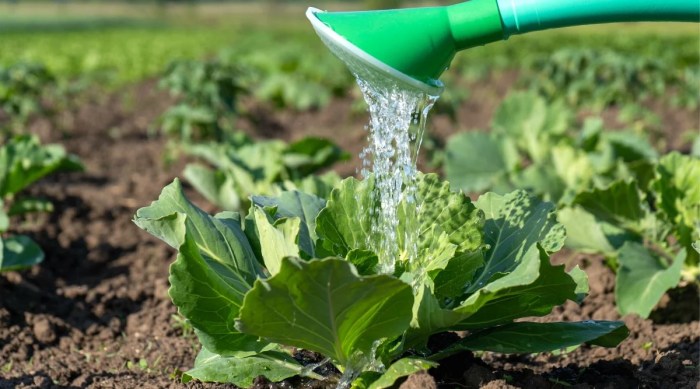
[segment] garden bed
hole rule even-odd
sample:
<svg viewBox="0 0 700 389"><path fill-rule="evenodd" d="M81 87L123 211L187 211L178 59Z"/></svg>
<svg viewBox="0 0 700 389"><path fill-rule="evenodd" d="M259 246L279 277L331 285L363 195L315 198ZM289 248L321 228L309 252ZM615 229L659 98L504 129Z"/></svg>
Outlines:
<svg viewBox="0 0 700 389"><path fill-rule="evenodd" d="M178 375L191 367L199 347L191 328L180 319L168 296L168 269L175 252L131 223L135 210L150 203L173 178L181 174L183 164L166 165L163 161L165 140L148 136L152 121L169 105L166 97L149 82L129 90L136 100L126 108L119 93L100 102L86 104L77 112L65 139L46 122L34 125L45 140L59 141L84 161L86 172L59 175L45 180L32 189L32 194L50 199L55 204L55 213L35 217L15 231L29 234L46 251L46 261L32 270L0 276L0 388L99 387L131 388L196 387L231 387L226 385L200 384L179 384ZM700 362L700 325L697 289L674 289L647 321L633 316L623 318L631 331L629 338L615 349L583 347L562 355L513 356L461 354L443 362L441 367L425 375L412 376L404 386L413 388L500 387L547 388L551 387L604 388L697 388ZM336 100L324 111L302 114L288 112L274 117L263 110L247 129L259 136L293 139L310 134L330 136L355 156L364 143L364 115L349 116L350 100ZM560 320L618 320L614 305L614 276L599 257L564 255L556 259L569 265L582 264L589 274L592 292L581 306L570 303L552 313L548 318ZM467 108L478 118L489 118L497 97L472 99ZM440 128L436 133L445 136L455 128L443 117L433 119ZM664 111L664 120L688 121L688 112L680 111L675 115ZM342 174L352 174L359 163L355 160L338 167ZM296 387L295 383L272 385L259 380L255 387ZM215 211L191 190L192 198L207 210ZM470 124L484 128L487 121ZM474 90L473 96L483 96L482 90ZM312 387L329 386L315 382Z"/></svg>

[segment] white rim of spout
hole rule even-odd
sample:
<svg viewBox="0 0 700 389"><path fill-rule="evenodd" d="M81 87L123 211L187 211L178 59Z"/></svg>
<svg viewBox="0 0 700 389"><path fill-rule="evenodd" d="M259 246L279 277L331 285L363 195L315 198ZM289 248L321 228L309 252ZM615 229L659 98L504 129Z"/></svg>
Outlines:
<svg viewBox="0 0 700 389"><path fill-rule="evenodd" d="M389 76L399 82L403 84L419 90L431 96L439 96L443 89L442 85L438 87L430 85L407 75L384 63L355 45L334 31L317 17L315 13L326 12L313 7L307 9L306 15L319 36L333 42L345 51L378 71Z"/></svg>

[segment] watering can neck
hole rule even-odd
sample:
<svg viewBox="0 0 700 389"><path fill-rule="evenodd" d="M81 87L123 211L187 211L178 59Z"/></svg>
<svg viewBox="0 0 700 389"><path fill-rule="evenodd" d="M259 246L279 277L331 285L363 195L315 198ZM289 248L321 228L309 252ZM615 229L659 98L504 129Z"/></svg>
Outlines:
<svg viewBox="0 0 700 389"><path fill-rule="evenodd" d="M472 0L445 7L453 42L455 52L474 47L506 39L513 35L555 28L604 23L622 22L661 21L700 22L700 0L483 0Z"/></svg>
<svg viewBox="0 0 700 389"><path fill-rule="evenodd" d="M696 0L580 0L576 1L554 0L494 0L497 5L502 22L504 39L512 35L547 29L581 25L617 22L664 21L700 22L700 1Z"/></svg>
<svg viewBox="0 0 700 389"><path fill-rule="evenodd" d="M506 39L513 35L555 28L604 23L622 22L661 21L700 22L700 0L694 0L480 0L473 0L445 7L456 52L469 48Z"/></svg>

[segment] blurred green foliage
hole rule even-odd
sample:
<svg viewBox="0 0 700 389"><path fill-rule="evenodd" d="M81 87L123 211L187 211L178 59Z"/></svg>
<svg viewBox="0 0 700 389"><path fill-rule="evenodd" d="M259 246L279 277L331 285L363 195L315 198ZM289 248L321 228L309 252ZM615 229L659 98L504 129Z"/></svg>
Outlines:
<svg viewBox="0 0 700 389"><path fill-rule="evenodd" d="M663 95L668 88L684 86L694 82L693 77L700 65L689 67L678 67L678 59L661 59L655 56L632 54L621 54L615 51L584 48L563 48L555 52L548 58L540 58L533 63L533 75L527 79L528 86L550 100L562 98L569 104L576 106L586 105L599 109L612 105L621 105L641 101L648 97ZM697 85L694 92L691 88L681 88L677 93L681 95L679 102L685 105L697 106Z"/></svg>
<svg viewBox="0 0 700 389"><path fill-rule="evenodd" d="M234 130L237 113L237 104L239 97L245 90L241 83L241 72L235 64L227 63L217 60L198 61L192 60L180 60L171 63L159 83L160 87L168 90L170 94L179 98L178 104L168 109L160 119L160 127L165 134L184 142L211 140L221 141L225 140L227 134Z"/></svg>
<svg viewBox="0 0 700 389"><path fill-rule="evenodd" d="M227 45L233 40L230 30L218 28L140 28L121 28L90 31L70 31L39 33L25 32L3 34L0 44L0 64L11 64L21 61L37 62L43 64L58 77L64 78L97 77L103 85L107 83L116 86L131 82L136 82L160 73L169 62L177 58L197 58Z"/></svg>
<svg viewBox="0 0 700 389"><path fill-rule="evenodd" d="M364 0L363 2L365 9L388 9L397 8L401 5L402 1L400 0Z"/></svg>
<svg viewBox="0 0 700 389"><path fill-rule="evenodd" d="M8 133L16 132L25 124L31 115L43 110L42 100L55 85L56 81L54 76L43 64L19 62L9 66L0 66L0 109L8 118L6 126L0 126L0 139Z"/></svg>

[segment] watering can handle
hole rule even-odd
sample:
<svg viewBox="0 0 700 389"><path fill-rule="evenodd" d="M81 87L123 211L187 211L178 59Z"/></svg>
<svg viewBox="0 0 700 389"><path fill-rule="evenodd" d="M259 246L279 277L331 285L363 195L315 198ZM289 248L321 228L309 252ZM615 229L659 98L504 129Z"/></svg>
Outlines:
<svg viewBox="0 0 700 389"><path fill-rule="evenodd" d="M496 0L500 14L503 28L504 39L512 35L547 29L580 25L617 22L664 21L700 22L700 0Z"/></svg>

